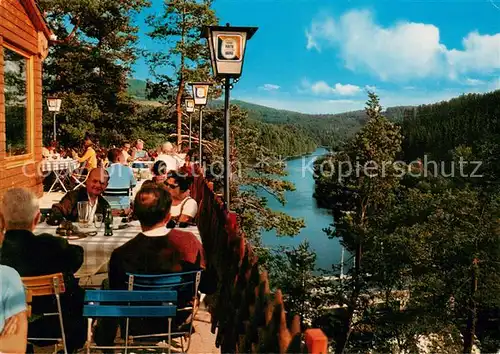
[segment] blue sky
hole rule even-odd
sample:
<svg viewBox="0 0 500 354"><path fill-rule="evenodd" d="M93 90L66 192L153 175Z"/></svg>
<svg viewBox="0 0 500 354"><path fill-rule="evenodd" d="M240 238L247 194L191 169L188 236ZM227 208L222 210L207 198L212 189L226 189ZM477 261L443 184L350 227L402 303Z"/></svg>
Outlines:
<svg viewBox="0 0 500 354"><path fill-rule="evenodd" d="M310 113L336 113L363 108L366 98L366 89L373 89L380 95L382 106L409 105L436 102L470 92L484 92L500 89L500 0L418 0L386 0L369 1L359 0L216 0L213 4L222 25L229 22L233 26L256 26L260 28L248 43L243 74L231 93L233 98L277 108ZM139 46L144 49L161 49L147 37L143 19L147 13L162 11L162 0L152 0L153 6L137 17L137 23L141 28ZM148 68L141 59L134 67L134 76L143 79L148 78Z"/></svg>

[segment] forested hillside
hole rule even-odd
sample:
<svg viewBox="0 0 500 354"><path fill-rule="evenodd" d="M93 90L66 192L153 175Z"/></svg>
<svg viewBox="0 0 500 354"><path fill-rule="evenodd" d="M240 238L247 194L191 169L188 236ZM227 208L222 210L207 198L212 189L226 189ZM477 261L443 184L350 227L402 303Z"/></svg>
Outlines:
<svg viewBox="0 0 500 354"><path fill-rule="evenodd" d="M480 153L489 143L498 143L500 138L500 90L485 94L473 94L463 95L448 101L435 104L421 106L406 110L404 119L401 124L404 137L403 146L405 158L412 159L429 153L435 158L451 158L451 150L461 145L471 147L474 153Z"/></svg>
<svg viewBox="0 0 500 354"><path fill-rule="evenodd" d="M231 103L247 111L249 119L255 123L261 134L259 142L264 146L283 156L293 156L311 152L318 146L323 146L335 149L339 148L342 142L352 136L366 121L367 117L364 110L355 111L337 114L307 114L285 110L281 110L232 99ZM139 100L144 100L146 96L146 84L143 80L129 79L129 94ZM398 122L402 120L407 107L391 107L386 110L384 114L393 121ZM220 100L209 101L208 108L220 108L224 102Z"/></svg>
<svg viewBox="0 0 500 354"><path fill-rule="evenodd" d="M334 148L338 147L340 142L353 135L362 125L366 120L366 115L364 111L356 111L338 114L320 114L322 115L306 114L284 110L280 110L236 100L233 103L248 111L250 120L251 119L281 126L292 126L297 128L304 133L319 146L325 146Z"/></svg>
<svg viewBox="0 0 500 354"><path fill-rule="evenodd" d="M453 352L470 353L473 343L484 353L498 352L500 348L500 201L500 91L461 96L446 102L399 110L391 120L381 115L378 96L370 92L366 110L370 118L355 136L349 139L338 152L317 160L315 166L315 196L319 204L331 210L334 224L325 233L331 238L336 238L354 258L355 262L344 281L324 285L333 295L333 303L346 303L347 311L328 313L329 335L334 338L336 352L418 352L419 339L430 334L437 339L430 353ZM378 312L366 301L367 297L383 297L389 306ZM366 167L354 170L346 166ZM391 307L403 301L405 306ZM322 293L317 285L314 292ZM414 163L420 157L422 164Z"/></svg>
<svg viewBox="0 0 500 354"><path fill-rule="evenodd" d="M128 93L134 98L144 100L146 99L146 82L142 80L134 79L130 79L127 81L128 85Z"/></svg>

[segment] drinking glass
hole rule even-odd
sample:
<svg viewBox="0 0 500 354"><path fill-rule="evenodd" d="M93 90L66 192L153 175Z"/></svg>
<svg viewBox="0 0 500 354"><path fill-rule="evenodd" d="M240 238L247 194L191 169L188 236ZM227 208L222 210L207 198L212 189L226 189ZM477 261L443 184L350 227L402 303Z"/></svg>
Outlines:
<svg viewBox="0 0 500 354"><path fill-rule="evenodd" d="M98 229L100 229L102 225L104 218L103 214L100 213L96 213L94 216L94 226Z"/></svg>
<svg viewBox="0 0 500 354"><path fill-rule="evenodd" d="M88 228L89 226L90 220L90 209L91 211L90 205L88 201L80 201L82 202L78 202L78 221L79 227L84 228Z"/></svg>

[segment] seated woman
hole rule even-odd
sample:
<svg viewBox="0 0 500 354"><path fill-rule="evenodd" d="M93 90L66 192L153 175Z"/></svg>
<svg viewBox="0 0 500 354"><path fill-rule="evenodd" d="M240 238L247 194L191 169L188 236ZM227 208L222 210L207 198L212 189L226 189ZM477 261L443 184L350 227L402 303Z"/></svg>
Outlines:
<svg viewBox="0 0 500 354"><path fill-rule="evenodd" d="M165 183L169 191L172 198L172 205L170 210L171 218L168 227L172 227L181 223L193 223L198 211L198 206L196 201L192 198L190 196L189 188L193 180L192 177L185 176L175 171L171 171L168 175L167 180Z"/></svg>
<svg viewBox="0 0 500 354"><path fill-rule="evenodd" d="M73 158L83 165L85 171L84 175L93 169L98 168L96 151L94 149L94 138L90 133L86 133L84 140L84 144L85 152L83 156L79 157L75 151L72 150Z"/></svg>

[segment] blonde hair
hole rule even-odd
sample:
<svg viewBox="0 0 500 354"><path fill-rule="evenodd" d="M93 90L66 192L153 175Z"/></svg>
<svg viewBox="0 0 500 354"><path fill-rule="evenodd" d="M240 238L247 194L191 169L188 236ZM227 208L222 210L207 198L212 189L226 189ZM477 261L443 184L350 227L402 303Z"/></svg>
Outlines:
<svg viewBox="0 0 500 354"><path fill-rule="evenodd" d="M172 153L174 152L174 148L173 144L169 142L165 142L161 147L161 152L164 153L169 154L167 153Z"/></svg>
<svg viewBox="0 0 500 354"><path fill-rule="evenodd" d="M31 229L33 222L39 211L39 201L35 194L29 190L24 188L11 188L4 194L3 199L0 205L0 213L2 214L5 224L4 226L8 229Z"/></svg>

